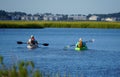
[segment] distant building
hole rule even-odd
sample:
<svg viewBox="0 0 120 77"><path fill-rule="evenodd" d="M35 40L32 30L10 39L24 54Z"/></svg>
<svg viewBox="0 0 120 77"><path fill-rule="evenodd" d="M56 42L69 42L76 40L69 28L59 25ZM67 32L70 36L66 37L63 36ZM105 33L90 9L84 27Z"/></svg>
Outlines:
<svg viewBox="0 0 120 77"><path fill-rule="evenodd" d="M52 15L45 15L44 17L43 15L43 20L47 21L51 21L55 19L54 18Z"/></svg>
<svg viewBox="0 0 120 77"><path fill-rule="evenodd" d="M20 17L22 16L18 15L12 15L11 18L11 20L20 20Z"/></svg>
<svg viewBox="0 0 120 77"><path fill-rule="evenodd" d="M39 16L33 16L33 20L37 21L38 19L39 21Z"/></svg>
<svg viewBox="0 0 120 77"><path fill-rule="evenodd" d="M32 18L26 15L25 16L21 16L21 20L31 20Z"/></svg>
<svg viewBox="0 0 120 77"><path fill-rule="evenodd" d="M62 16L54 15L45 15L44 17L43 15L43 20L48 21L57 21L62 19Z"/></svg>
<svg viewBox="0 0 120 77"><path fill-rule="evenodd" d="M25 20L25 16L21 16L21 20Z"/></svg>
<svg viewBox="0 0 120 77"><path fill-rule="evenodd" d="M93 21L100 21L100 18L97 16L94 15L88 18L90 19L88 20Z"/></svg>
<svg viewBox="0 0 120 77"><path fill-rule="evenodd" d="M106 18L105 21L116 21L116 18Z"/></svg>
<svg viewBox="0 0 120 77"><path fill-rule="evenodd" d="M34 19L33 16L27 16L28 18L28 20L33 20Z"/></svg>
<svg viewBox="0 0 120 77"><path fill-rule="evenodd" d="M77 21L82 20L87 20L87 16L83 15L69 15L68 18L68 20L73 20Z"/></svg>
<svg viewBox="0 0 120 77"><path fill-rule="evenodd" d="M54 20L54 16L53 15L49 15L48 17L50 21L53 21Z"/></svg>
<svg viewBox="0 0 120 77"><path fill-rule="evenodd" d="M116 17L116 21L120 21L120 20L119 16L117 19Z"/></svg>
<svg viewBox="0 0 120 77"><path fill-rule="evenodd" d="M43 16L43 20L47 21L48 20L50 19L46 16Z"/></svg>

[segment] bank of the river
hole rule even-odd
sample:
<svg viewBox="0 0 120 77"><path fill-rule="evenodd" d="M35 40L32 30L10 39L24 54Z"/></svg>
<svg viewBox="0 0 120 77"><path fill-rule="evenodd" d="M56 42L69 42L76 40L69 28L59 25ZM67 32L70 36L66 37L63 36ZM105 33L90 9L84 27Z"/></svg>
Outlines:
<svg viewBox="0 0 120 77"><path fill-rule="evenodd" d="M47 28L45 27L50 28L120 28L120 22L103 22L89 21L73 21L75 22L71 21L0 21L0 28Z"/></svg>
<svg viewBox="0 0 120 77"><path fill-rule="evenodd" d="M35 71L34 68L35 66L33 62L32 61L28 61L24 62L26 61L21 61L18 63L13 64L12 66L5 64L3 60L3 56L0 55L0 77L43 77L41 72L38 70ZM28 70L28 67L32 67L30 68Z"/></svg>

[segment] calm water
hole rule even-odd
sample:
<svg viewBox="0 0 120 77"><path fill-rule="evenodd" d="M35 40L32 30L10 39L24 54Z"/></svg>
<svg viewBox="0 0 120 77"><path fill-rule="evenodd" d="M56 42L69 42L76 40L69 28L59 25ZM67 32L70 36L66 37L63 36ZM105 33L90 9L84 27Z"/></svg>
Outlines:
<svg viewBox="0 0 120 77"><path fill-rule="evenodd" d="M87 29L67 28L59 28L61 29L55 28L46 28L44 29L0 29L0 55L3 55L5 59L5 63L9 65L13 65L12 64L21 60L25 60L29 61L31 60L35 63L35 67L45 73L53 75L53 73L59 73L62 75L68 74L70 77L120 77L120 29ZM47 47L40 45L39 44L39 48L31 50L26 48L26 44L18 45L17 45L16 41L20 41L27 42L27 41L32 33L40 43L49 43L49 46ZM66 50L64 50L64 47L68 45L71 45L76 43L80 37L82 37L84 41L89 40L94 38L96 42L92 43L87 43L87 45L89 49L81 52L78 52L74 50L74 47L71 47Z"/></svg>

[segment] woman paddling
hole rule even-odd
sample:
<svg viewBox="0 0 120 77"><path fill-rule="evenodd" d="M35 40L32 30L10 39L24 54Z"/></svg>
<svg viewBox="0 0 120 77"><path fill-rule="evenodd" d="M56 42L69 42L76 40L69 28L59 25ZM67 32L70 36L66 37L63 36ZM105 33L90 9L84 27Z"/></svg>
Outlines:
<svg viewBox="0 0 120 77"><path fill-rule="evenodd" d="M81 48L82 46L82 38L80 38L76 45L76 47Z"/></svg>
<svg viewBox="0 0 120 77"><path fill-rule="evenodd" d="M82 38L80 38L76 45L75 50L79 51L82 50L86 50L87 49L86 42L84 42L83 43Z"/></svg>
<svg viewBox="0 0 120 77"><path fill-rule="evenodd" d="M82 41L82 38L80 38L76 45L76 47L81 48L86 46L86 43Z"/></svg>

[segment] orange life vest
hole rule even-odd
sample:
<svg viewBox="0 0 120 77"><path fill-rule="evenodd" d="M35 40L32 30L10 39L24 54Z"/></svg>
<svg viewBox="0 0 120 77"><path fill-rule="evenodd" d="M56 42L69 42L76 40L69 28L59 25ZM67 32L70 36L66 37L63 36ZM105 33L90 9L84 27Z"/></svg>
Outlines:
<svg viewBox="0 0 120 77"><path fill-rule="evenodd" d="M78 44L78 47L81 48L82 46L82 42L81 40Z"/></svg>

